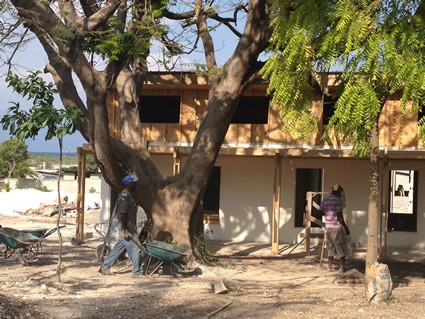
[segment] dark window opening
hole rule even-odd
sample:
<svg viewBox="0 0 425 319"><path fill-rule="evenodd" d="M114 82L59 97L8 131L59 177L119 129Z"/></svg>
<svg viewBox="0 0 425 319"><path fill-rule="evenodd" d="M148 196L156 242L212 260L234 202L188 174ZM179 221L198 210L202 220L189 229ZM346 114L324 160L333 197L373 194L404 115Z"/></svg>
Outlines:
<svg viewBox="0 0 425 319"><path fill-rule="evenodd" d="M418 172L413 170L391 170L389 173L390 182L389 197L388 231L402 231L417 232L417 211L418 177Z"/></svg>
<svg viewBox="0 0 425 319"><path fill-rule="evenodd" d="M142 123L180 123L180 96L141 96L139 107L140 107L140 119Z"/></svg>
<svg viewBox="0 0 425 319"><path fill-rule="evenodd" d="M209 179L203 198L203 202L204 214L218 214L220 206L220 187L221 167L214 167Z"/></svg>
<svg viewBox="0 0 425 319"><path fill-rule="evenodd" d="M232 118L231 123L236 124L267 124L268 122L269 102L269 98L266 96L241 96L238 106Z"/></svg>
<svg viewBox="0 0 425 319"><path fill-rule="evenodd" d="M336 105L336 99L332 96L331 96L324 94L323 103L323 125L328 125L330 120L334 114Z"/></svg>
<svg viewBox="0 0 425 319"><path fill-rule="evenodd" d="M307 192L320 192L322 183L322 169L296 169L296 192L295 197L295 227L304 227L304 217L306 210L306 198ZM312 209L312 216L320 220L322 219L321 215L314 206ZM315 196L313 200L320 206L321 202L321 196ZM313 222L311 225L313 227L321 227Z"/></svg>

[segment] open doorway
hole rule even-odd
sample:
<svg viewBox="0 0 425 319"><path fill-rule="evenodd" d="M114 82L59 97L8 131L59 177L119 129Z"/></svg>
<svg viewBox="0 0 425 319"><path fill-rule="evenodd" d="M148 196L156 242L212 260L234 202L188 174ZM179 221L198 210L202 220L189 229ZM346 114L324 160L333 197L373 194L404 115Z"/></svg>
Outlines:
<svg viewBox="0 0 425 319"><path fill-rule="evenodd" d="M323 169L308 169L298 168L296 171L296 186L295 219L295 227L304 227L304 215L306 211L306 196L307 192L321 192L322 188L322 177ZM318 219L322 219L316 208L313 208L312 212L312 216ZM322 197L321 195L314 197L314 201L320 205ZM313 223L311 227L318 227L320 226Z"/></svg>
<svg viewBox="0 0 425 319"><path fill-rule="evenodd" d="M389 178L390 184L389 193L389 203L388 226L388 231L404 231L417 232L417 199L418 177L418 172L413 170L391 170Z"/></svg>

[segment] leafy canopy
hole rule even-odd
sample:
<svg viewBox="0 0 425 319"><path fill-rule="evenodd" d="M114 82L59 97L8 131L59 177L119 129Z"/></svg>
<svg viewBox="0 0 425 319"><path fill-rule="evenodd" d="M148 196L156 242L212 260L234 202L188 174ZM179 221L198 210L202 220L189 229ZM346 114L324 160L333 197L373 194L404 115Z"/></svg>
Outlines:
<svg viewBox="0 0 425 319"><path fill-rule="evenodd" d="M53 83L45 83L43 79L39 76L40 71L35 71L25 78L21 78L16 75L9 73L6 79L8 86L28 100L32 100L32 105L28 112L21 107L19 102L11 102L12 106L8 109L8 113L0 120L3 130L9 130L10 134L17 137L18 139L23 140L36 137L42 129L47 129L46 133L45 140L49 140L55 137L61 140L65 135L75 133L79 124L83 117L82 113L76 108L66 109L57 109L54 105L54 96L57 92Z"/></svg>
<svg viewBox="0 0 425 319"><path fill-rule="evenodd" d="M345 142L353 142L355 155L364 156L369 155L370 145L370 130L377 122L383 106L390 95L400 90L403 108L411 101L413 110L419 110L421 100L425 100L425 45L424 4L419 0L408 1L398 0L367 1L363 0L303 0L297 1L275 0L276 15L273 21L274 31L271 41L271 57L262 70L262 75L270 81L269 92L273 94L273 102L279 102L282 107L284 122L290 123L288 130L301 132L303 138L307 132L317 131L317 119L313 119L310 113L312 92L311 87L320 84L320 77L324 72L338 71L336 101L336 108L325 133L324 138L334 133ZM421 125L420 136L425 136L425 127Z"/></svg>

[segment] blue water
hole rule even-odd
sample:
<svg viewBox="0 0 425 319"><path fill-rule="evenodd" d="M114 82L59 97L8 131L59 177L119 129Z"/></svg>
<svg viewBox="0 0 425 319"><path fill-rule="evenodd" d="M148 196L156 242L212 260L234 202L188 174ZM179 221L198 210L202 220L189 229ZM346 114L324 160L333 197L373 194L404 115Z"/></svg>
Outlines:
<svg viewBox="0 0 425 319"><path fill-rule="evenodd" d="M60 153L58 152L29 152L29 154L36 155L45 155L59 157L60 155ZM62 154L63 156L70 157L77 157L77 153L73 152L68 152L64 151Z"/></svg>

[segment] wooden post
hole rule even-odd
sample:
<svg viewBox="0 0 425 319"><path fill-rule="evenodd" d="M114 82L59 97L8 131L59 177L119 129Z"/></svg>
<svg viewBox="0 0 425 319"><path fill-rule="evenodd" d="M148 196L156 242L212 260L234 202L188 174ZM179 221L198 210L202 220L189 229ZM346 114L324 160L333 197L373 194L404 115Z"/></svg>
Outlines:
<svg viewBox="0 0 425 319"><path fill-rule="evenodd" d="M309 256L310 254L310 247L311 227L311 218L310 220L311 215L311 211L314 193L312 192L307 192L306 195L306 203L307 203L304 222L305 224L305 242L304 247L305 245L305 250Z"/></svg>
<svg viewBox="0 0 425 319"><path fill-rule="evenodd" d="M306 195L306 201L305 218L304 222L305 232L304 236L305 242L305 251L309 256L310 254L310 250L311 246L310 242L311 238L311 224L312 222L322 227L323 228L325 227L325 223L321 220L318 219L313 216L312 215L312 211L313 207L317 209L320 209L320 205L318 204L313 200L315 196L320 195L326 196L330 194L331 193L325 192L307 192Z"/></svg>
<svg viewBox="0 0 425 319"><path fill-rule="evenodd" d="M382 158L381 158L379 163L380 177L381 181L380 186L380 191L379 193L381 197L380 204L381 217L381 221L380 238L381 236L380 245L380 251L379 258L385 258L387 253L387 248L388 226L388 214L389 210L388 203L388 191L390 186L388 168L388 163L386 155Z"/></svg>
<svg viewBox="0 0 425 319"><path fill-rule="evenodd" d="M275 154L275 165L274 186L273 199L272 234L272 254L276 256L279 252L279 240L280 218L280 204L281 182L281 158L280 154Z"/></svg>
<svg viewBox="0 0 425 319"><path fill-rule="evenodd" d="M76 207L77 205L76 227L76 238L79 244L84 243L84 216L85 194L85 185L86 163L86 154L81 147L77 147L78 161L78 168L77 173L78 187L77 200Z"/></svg>
<svg viewBox="0 0 425 319"><path fill-rule="evenodd" d="M173 175L177 175L180 171L181 167L181 160L180 153L178 151L174 151L173 154Z"/></svg>

